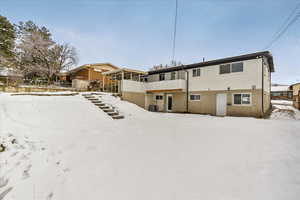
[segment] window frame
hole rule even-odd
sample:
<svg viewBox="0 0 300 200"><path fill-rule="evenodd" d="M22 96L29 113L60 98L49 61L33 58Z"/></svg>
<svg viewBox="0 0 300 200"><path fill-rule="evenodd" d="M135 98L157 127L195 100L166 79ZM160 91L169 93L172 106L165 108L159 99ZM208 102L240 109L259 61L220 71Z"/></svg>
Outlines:
<svg viewBox="0 0 300 200"><path fill-rule="evenodd" d="M156 101L160 101L163 100L163 95L155 95L155 99ZM157 98L160 97L162 98Z"/></svg>
<svg viewBox="0 0 300 200"><path fill-rule="evenodd" d="M221 75L226 74L230 74L231 72L231 64L230 63L228 64L223 64L219 65L219 74ZM221 67L224 66L229 66L229 72L221 73Z"/></svg>
<svg viewBox="0 0 300 200"><path fill-rule="evenodd" d="M235 63L220 64L219 67L219 75L228 74L235 73L239 73L244 72L244 62L233 62ZM242 71L233 71L233 65L236 64L242 64ZM224 66L229 66L229 72L221 73L221 67Z"/></svg>
<svg viewBox="0 0 300 200"><path fill-rule="evenodd" d="M171 75L170 80L176 80L176 73L177 75L176 71L172 71L174 72L171 72L170 77Z"/></svg>
<svg viewBox="0 0 300 200"><path fill-rule="evenodd" d="M159 76L159 81L162 81L166 80L165 73L160 73ZM160 78L163 77L163 79Z"/></svg>
<svg viewBox="0 0 300 200"><path fill-rule="evenodd" d="M201 95L199 94L190 94L189 96L189 100L192 101L201 101ZM199 99L194 99L190 98L193 96L199 96Z"/></svg>
<svg viewBox="0 0 300 200"><path fill-rule="evenodd" d="M231 72L229 73L233 73L244 72L244 62L237 62L229 64L231 65ZM233 71L233 65L235 65L236 64L242 64L242 71Z"/></svg>
<svg viewBox="0 0 300 200"><path fill-rule="evenodd" d="M201 68L196 68L192 69L192 77L200 77L201 75ZM195 71L195 75L194 73Z"/></svg>
<svg viewBox="0 0 300 200"><path fill-rule="evenodd" d="M232 105L237 106L252 106L252 93L233 93L232 96ZM234 96L236 95L241 95L241 104L235 104L234 100ZM248 104L243 103L243 99L242 101L243 95L249 95L250 97L249 96L250 100L250 103Z"/></svg>

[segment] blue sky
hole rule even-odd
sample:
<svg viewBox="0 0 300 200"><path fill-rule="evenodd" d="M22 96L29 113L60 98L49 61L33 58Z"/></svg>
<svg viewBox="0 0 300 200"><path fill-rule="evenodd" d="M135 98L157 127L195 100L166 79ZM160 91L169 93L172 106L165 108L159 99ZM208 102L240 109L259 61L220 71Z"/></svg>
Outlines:
<svg viewBox="0 0 300 200"><path fill-rule="evenodd" d="M59 42L69 43L77 48L79 56L79 64L102 62L110 62L116 65L146 70L154 65L170 63L171 58L173 26L174 20L175 0L47 0L0 0L0 15L4 15L13 23L20 21L32 20L36 23L48 27L53 34L54 39ZM203 56L207 60L215 59L260 51L268 44L277 30L300 1L291 0L179 0L176 59L184 64L188 64L202 61ZM269 50L274 55L275 68L276 72L272 74L273 82L289 84L300 80L300 68L299 64L300 50L300 19Z"/></svg>

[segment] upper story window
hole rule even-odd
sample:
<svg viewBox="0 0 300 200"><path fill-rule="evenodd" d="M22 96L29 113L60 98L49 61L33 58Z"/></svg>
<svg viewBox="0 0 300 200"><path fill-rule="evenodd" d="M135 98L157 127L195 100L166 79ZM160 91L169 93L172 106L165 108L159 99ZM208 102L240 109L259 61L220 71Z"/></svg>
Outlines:
<svg viewBox="0 0 300 200"><path fill-rule="evenodd" d="M218 73L223 74L230 73L239 72L243 72L243 62L239 62L239 63L228 64L220 65L220 72Z"/></svg>
<svg viewBox="0 0 300 200"><path fill-rule="evenodd" d="M224 65L220 65L220 74L223 74L230 73L230 64L226 64Z"/></svg>
<svg viewBox="0 0 300 200"><path fill-rule="evenodd" d="M165 80L165 74L163 73L161 74L159 74L159 81L161 81Z"/></svg>
<svg viewBox="0 0 300 200"><path fill-rule="evenodd" d="M243 63L241 62L239 63L234 63L231 65L232 69L231 71L234 72L243 72Z"/></svg>
<svg viewBox="0 0 300 200"><path fill-rule="evenodd" d="M201 72L200 68L196 68L198 69L193 69L192 73L193 71L193 77L197 77L201 75Z"/></svg>
<svg viewBox="0 0 300 200"><path fill-rule="evenodd" d="M176 78L176 72L171 72L171 80L175 80Z"/></svg>

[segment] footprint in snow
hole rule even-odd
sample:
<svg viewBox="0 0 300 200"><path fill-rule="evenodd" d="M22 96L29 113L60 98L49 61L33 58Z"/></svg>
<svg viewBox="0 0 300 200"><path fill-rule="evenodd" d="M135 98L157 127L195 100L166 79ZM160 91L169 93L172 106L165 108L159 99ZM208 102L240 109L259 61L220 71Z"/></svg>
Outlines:
<svg viewBox="0 0 300 200"><path fill-rule="evenodd" d="M28 165L24 171L23 172L23 179L27 179L26 178L30 177L30 176L29 172L32 166L33 165Z"/></svg>
<svg viewBox="0 0 300 200"><path fill-rule="evenodd" d="M52 192L49 194L48 195L46 199L47 200L51 200L53 196L53 192Z"/></svg>
<svg viewBox="0 0 300 200"><path fill-rule="evenodd" d="M13 153L12 153L10 157L12 157L16 156L19 152L17 151Z"/></svg>
<svg viewBox="0 0 300 200"><path fill-rule="evenodd" d="M8 188L1 193L0 194L0 200L3 200L6 195L14 188L12 187L10 187Z"/></svg>

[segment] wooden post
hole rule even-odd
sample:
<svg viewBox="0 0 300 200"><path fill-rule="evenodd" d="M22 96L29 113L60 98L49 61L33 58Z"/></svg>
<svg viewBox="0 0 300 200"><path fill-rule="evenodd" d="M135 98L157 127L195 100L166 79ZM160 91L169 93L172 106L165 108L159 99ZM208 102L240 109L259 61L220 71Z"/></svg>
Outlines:
<svg viewBox="0 0 300 200"><path fill-rule="evenodd" d="M102 75L102 91L105 91L105 79L106 75Z"/></svg>

